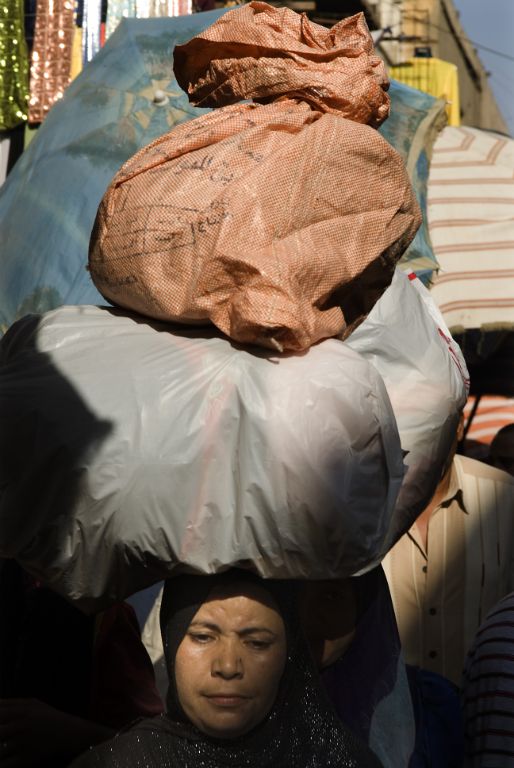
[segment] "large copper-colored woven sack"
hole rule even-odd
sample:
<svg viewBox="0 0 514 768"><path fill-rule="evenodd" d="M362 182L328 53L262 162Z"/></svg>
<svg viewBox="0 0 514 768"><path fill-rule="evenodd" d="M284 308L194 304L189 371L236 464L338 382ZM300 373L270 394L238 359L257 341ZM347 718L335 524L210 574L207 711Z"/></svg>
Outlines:
<svg viewBox="0 0 514 768"><path fill-rule="evenodd" d="M402 160L372 126L378 126L388 114L387 81L383 65L376 55L362 14L347 18L328 30L287 9L276 9L262 2L252 2L225 15L203 33L175 51L175 74L195 105L224 107L181 125L137 153L118 171L100 206L91 240L89 267L96 286L109 301L157 319L193 323L211 321L233 340L293 351L303 350L322 338L345 333L368 312L391 280L395 264L414 236L421 218Z"/></svg>

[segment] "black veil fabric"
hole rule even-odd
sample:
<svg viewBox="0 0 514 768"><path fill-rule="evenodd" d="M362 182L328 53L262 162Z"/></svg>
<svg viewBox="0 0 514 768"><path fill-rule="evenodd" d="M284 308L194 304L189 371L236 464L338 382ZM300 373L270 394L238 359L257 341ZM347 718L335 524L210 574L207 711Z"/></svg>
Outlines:
<svg viewBox="0 0 514 768"><path fill-rule="evenodd" d="M141 722L112 740L86 753L73 763L73 768L158 768L380 768L380 762L364 743L360 742L340 721L321 686L305 640L300 629L296 608L296 593L291 582L263 580L247 572L233 570L214 576L180 576L166 581L161 608L161 628L170 681L167 714ZM250 580L269 593L279 608L286 628L288 654L285 668L273 708L263 722L246 735L233 739L218 739L207 736L190 723L181 709L175 685L174 661L177 650L196 612L216 586Z"/></svg>

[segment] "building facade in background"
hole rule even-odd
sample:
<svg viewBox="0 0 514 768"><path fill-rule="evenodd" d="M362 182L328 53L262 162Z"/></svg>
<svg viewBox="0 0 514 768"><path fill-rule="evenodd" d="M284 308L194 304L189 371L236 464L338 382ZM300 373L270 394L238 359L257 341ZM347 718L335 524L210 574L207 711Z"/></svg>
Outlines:
<svg viewBox="0 0 514 768"><path fill-rule="evenodd" d="M340 19L360 11L364 12L371 30L386 30L376 48L389 66L395 67L395 75L399 80L397 67L406 66L414 57L438 59L455 65L457 69L459 100L458 110L461 124L509 134L507 125L502 115L488 81L488 75L473 46L469 41L459 19L459 14L451 0L284 0L280 2L270 1L275 5L287 5L297 11L305 11L314 21L330 26ZM423 90L423 77L420 76L418 87ZM418 64L418 69L422 72L423 66Z"/></svg>

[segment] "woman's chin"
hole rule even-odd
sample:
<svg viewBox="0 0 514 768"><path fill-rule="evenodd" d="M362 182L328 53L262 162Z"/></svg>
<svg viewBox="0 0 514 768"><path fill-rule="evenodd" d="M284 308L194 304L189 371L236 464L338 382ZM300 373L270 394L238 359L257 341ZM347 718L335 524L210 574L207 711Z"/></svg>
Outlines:
<svg viewBox="0 0 514 768"><path fill-rule="evenodd" d="M241 713L233 712L221 712L216 717L197 724L197 727L207 735L213 738L222 739L235 739L245 735L255 727L256 723L245 718L241 718Z"/></svg>

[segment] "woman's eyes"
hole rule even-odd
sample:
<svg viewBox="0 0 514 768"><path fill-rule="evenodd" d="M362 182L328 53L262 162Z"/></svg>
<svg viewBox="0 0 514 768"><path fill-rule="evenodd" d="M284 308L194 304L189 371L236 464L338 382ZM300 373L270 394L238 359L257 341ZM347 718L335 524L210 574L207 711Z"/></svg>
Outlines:
<svg viewBox="0 0 514 768"><path fill-rule="evenodd" d="M267 650L271 645L271 641L247 638L243 641L245 645L253 650L260 651ZM200 632L189 632L189 637L196 643L204 645L214 641L217 638L212 634Z"/></svg>
<svg viewBox="0 0 514 768"><path fill-rule="evenodd" d="M205 633L193 633L189 632L189 637L195 642L202 644L206 644L213 640L215 636Z"/></svg>
<svg viewBox="0 0 514 768"><path fill-rule="evenodd" d="M267 650L271 646L271 642L262 640L252 639L248 639L245 641L248 646L254 650Z"/></svg>

